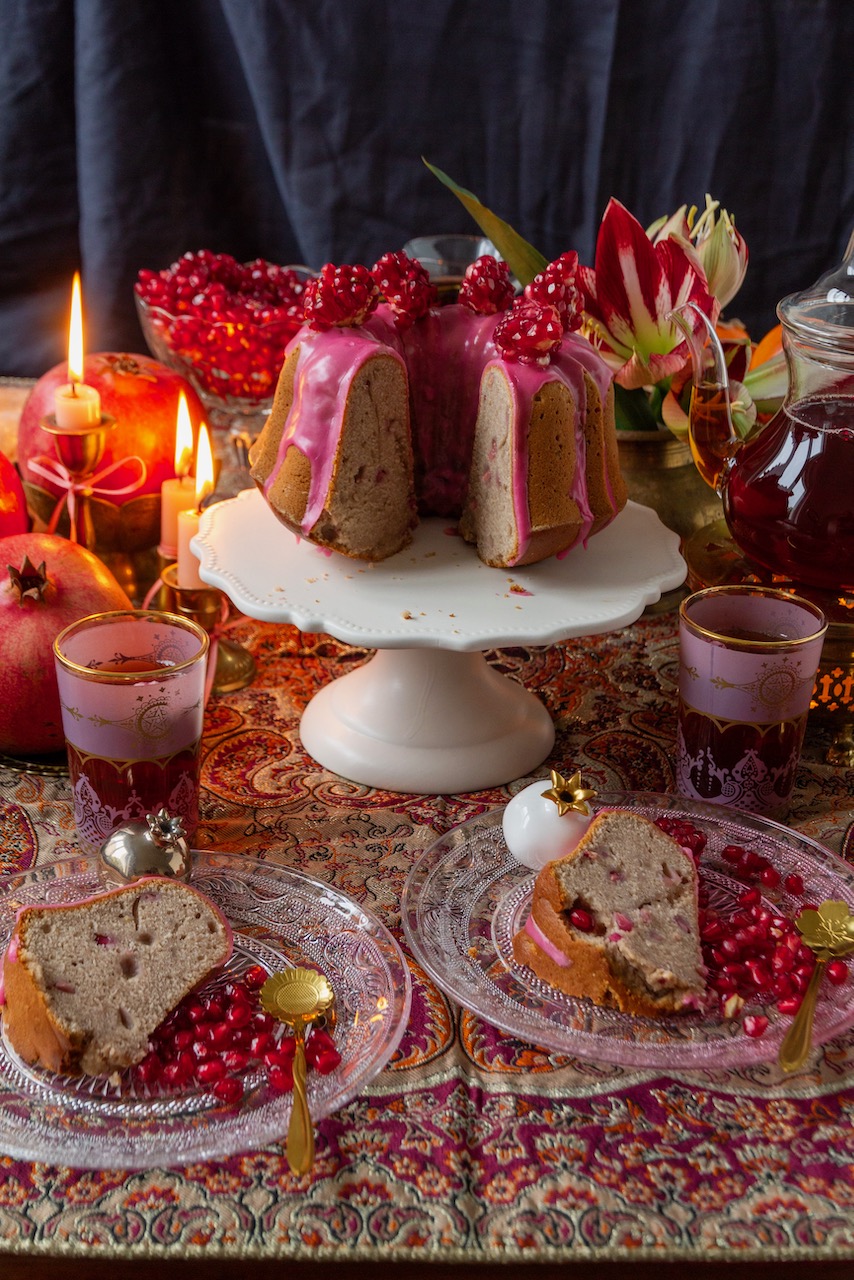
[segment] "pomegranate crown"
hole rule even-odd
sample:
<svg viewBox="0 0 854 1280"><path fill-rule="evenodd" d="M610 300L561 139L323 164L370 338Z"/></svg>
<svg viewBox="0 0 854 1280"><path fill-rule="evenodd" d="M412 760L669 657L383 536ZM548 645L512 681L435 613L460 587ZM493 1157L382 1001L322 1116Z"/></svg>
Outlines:
<svg viewBox="0 0 854 1280"><path fill-rule="evenodd" d="M394 312L398 327L405 328L422 316L439 300L436 288L431 282L428 272L418 260L409 258L404 252L389 253L383 255L372 268L371 275L380 293Z"/></svg>
<svg viewBox="0 0 854 1280"><path fill-rule="evenodd" d="M370 272L363 265L336 265L328 262L322 267L318 277L308 282L305 289L304 308L305 319L312 329L326 330L336 327L350 327L360 325L375 308L379 299L379 290Z"/></svg>

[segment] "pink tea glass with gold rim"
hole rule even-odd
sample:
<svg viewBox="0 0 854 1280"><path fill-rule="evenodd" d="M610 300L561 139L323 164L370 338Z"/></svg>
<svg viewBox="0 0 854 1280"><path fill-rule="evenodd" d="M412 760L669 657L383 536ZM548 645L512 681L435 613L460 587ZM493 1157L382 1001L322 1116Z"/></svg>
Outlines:
<svg viewBox="0 0 854 1280"><path fill-rule="evenodd" d="M89 616L65 628L54 641L54 654L79 842L85 853L97 853L107 836L124 822L139 821L162 807L182 819L188 839L192 840L198 825L199 772L209 636L192 620L157 611L122 611Z"/></svg>
<svg viewBox="0 0 854 1280"><path fill-rule="evenodd" d="M789 806L827 623L821 610L811 602L776 589L745 585L712 587L689 596L680 606L680 663L676 775L678 792L689 798L723 804L773 818L784 818Z"/></svg>

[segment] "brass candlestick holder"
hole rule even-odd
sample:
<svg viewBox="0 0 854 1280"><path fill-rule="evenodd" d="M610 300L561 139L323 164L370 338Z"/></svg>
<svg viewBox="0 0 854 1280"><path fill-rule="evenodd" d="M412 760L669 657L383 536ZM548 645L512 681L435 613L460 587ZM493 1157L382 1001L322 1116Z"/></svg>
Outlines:
<svg viewBox="0 0 854 1280"><path fill-rule="evenodd" d="M223 694L237 691L248 686L254 678L256 669L255 659L242 645L231 639L215 635L216 629L223 621L228 609L227 597L216 587L190 588L179 586L177 576L177 563L170 563L163 567L160 576L162 586L161 597L163 609L196 621L216 643L216 664L212 687L213 694Z"/></svg>
<svg viewBox="0 0 854 1280"><path fill-rule="evenodd" d="M58 426L54 414L41 419L40 425L54 440L57 457L68 476L67 499L70 530L70 538L89 550L94 550L96 540L90 501L91 491L86 484L94 477L105 450L107 435L115 425L115 418L103 413L98 423L69 429Z"/></svg>
<svg viewBox="0 0 854 1280"><path fill-rule="evenodd" d="M691 592L712 586L742 583L758 583L775 587L810 600L821 608L827 618L828 626L810 708L810 719L825 725L832 731L833 739L826 753L826 763L845 768L854 765L854 593L844 590L835 591L823 590L795 582L754 565L746 559L735 543L724 520L719 518L693 534L684 544L683 554L688 566L687 586Z"/></svg>

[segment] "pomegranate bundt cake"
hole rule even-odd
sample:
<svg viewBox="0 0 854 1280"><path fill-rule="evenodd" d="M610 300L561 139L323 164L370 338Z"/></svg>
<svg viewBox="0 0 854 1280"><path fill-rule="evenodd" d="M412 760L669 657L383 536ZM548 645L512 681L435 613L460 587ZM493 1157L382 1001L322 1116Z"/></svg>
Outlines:
<svg viewBox="0 0 854 1280"><path fill-rule="evenodd" d="M23 909L19 914L2 964L2 1015L5 1034L23 1061L65 1074L104 1074L135 1064L147 1054L150 1034L185 995L230 957L234 940L226 919L208 898L178 879L148 878L76 903Z"/></svg>
<svg viewBox="0 0 854 1280"><path fill-rule="evenodd" d="M698 877L692 855L650 820L628 811L612 810L598 814L574 850L542 868L536 879L528 919L513 941L514 957L555 988L573 996L586 997L599 1004L646 1017L699 1008L705 987L698 921Z"/></svg>
<svg viewBox="0 0 854 1280"><path fill-rule="evenodd" d="M527 565L568 550L605 527L624 506L627 496L618 463L610 372L589 344L572 331L581 320L575 278L577 255L569 252L554 262L516 299L506 265L488 256L468 269L457 303L439 308L434 287L420 264L400 254L386 254L373 269L327 265L305 291L305 324L288 345L271 413L250 454L251 473L274 513L298 536L359 559L382 560L408 545L420 514L452 518L486 564L502 567Z"/></svg>

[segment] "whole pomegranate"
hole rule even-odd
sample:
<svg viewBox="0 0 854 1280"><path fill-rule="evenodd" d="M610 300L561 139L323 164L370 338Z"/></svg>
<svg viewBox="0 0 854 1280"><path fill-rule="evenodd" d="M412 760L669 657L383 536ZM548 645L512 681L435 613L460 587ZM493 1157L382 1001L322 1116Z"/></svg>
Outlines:
<svg viewBox="0 0 854 1280"><path fill-rule="evenodd" d="M25 532L29 527L29 520L23 487L16 468L4 453L0 452L0 537Z"/></svg>
<svg viewBox="0 0 854 1280"><path fill-rule="evenodd" d="M93 501L93 516L98 547L134 552L157 545L160 532L160 494L163 481L174 476L175 433L179 392L184 391L194 428L206 417L200 398L185 379L161 363L145 355L124 353L98 353L85 356L84 381L100 392L102 412L116 419L106 438L106 447L98 469L104 469L114 463L137 455L145 462L147 473L144 482L130 493L97 493ZM55 441L40 425L42 419L53 413L56 388L67 382L67 364L63 361L44 374L34 386L22 409L18 435L18 462L31 508L46 525L63 489L31 470L31 461L39 455L56 458ZM105 477L104 486L114 490L139 480L139 464L129 462Z"/></svg>
<svg viewBox="0 0 854 1280"><path fill-rule="evenodd" d="M0 538L0 750L15 755L40 755L63 749L64 740L52 645L57 634L67 625L90 614L132 608L132 602L104 564L93 553L59 536L40 533L24 533Z"/></svg>

